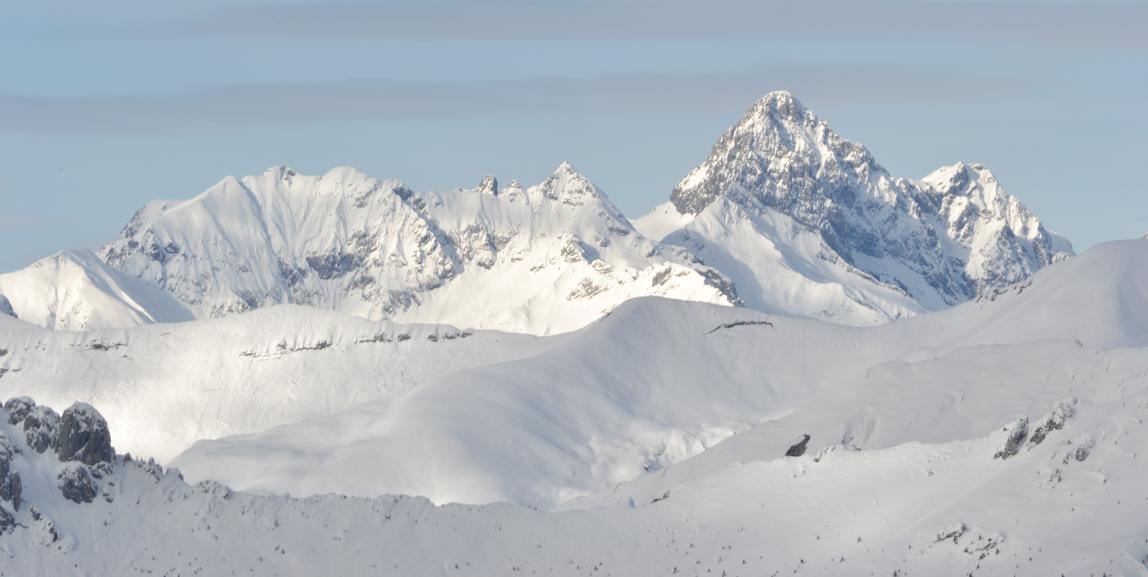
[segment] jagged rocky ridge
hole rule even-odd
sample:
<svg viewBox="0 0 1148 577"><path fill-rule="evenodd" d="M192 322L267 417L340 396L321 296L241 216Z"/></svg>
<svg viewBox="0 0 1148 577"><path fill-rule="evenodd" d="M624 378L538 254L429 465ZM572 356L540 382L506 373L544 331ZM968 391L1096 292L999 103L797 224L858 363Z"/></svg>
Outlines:
<svg viewBox="0 0 1148 577"><path fill-rule="evenodd" d="M277 304L303 304L370 318L544 334L579 329L633 297L656 296L723 304L742 304L765 312L807 316L844 324L869 325L946 307L1029 278L1039 268L1073 253L1069 244L1049 231L981 165L959 163L916 181L891 177L862 145L844 140L788 93L775 92L762 99L717 142L710 157L677 185L669 202L632 225L590 180L564 163L540 184L527 187L486 177L476 187L445 192L416 192L397 180L378 180L346 167L318 176L304 176L285 166L240 179L229 176L191 200L152 202L136 213L120 235L97 252L69 251L0 277L1 311L52 329L84 330L222 316Z"/></svg>
<svg viewBox="0 0 1148 577"><path fill-rule="evenodd" d="M1037 269L1073 254L1069 243L1048 230L1018 199L1006 193L989 170L982 165L961 163L939 169L921 180L892 177L863 145L842 138L823 120L787 92L774 92L761 99L715 143L709 158L691 172L672 190L671 205L660 209L683 224L681 234L664 229L653 236L697 250L716 242L713 233L690 229L689 223L728 203L749 214L738 218L774 218L780 213L815 234L822 247L812 260L838 261L856 276L866 277L910 296L912 300L928 311L943 308L1029 278ZM915 312L879 296L876 300L885 317ZM759 276L769 275L771 271L754 271Z"/></svg>
<svg viewBox="0 0 1148 577"><path fill-rule="evenodd" d="M98 253L112 267L160 286L202 316L216 317L279 303L308 304L374 319L387 318L412 322L445 322L461 326L539 333L561 332L585 325L629 297L655 295L727 304L737 303L735 288L721 273L697 262L688 252L644 239L593 183L565 163L540 184L528 188L513 182L503 187L491 176L475 188L441 193L417 193L397 181L380 181L348 168L335 169L322 176L304 176L282 166L245 179L227 178L190 201L153 203L139 211L119 236Z"/></svg>

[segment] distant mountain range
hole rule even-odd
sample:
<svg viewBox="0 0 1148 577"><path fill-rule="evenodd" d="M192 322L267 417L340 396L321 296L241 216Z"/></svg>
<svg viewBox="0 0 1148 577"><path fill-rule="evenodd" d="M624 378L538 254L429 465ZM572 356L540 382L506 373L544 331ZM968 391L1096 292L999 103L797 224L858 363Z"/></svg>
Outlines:
<svg viewBox="0 0 1148 577"><path fill-rule="evenodd" d="M188 201L156 201L139 210L119 235L96 253L69 250L0 277L0 309L30 322L55 329L85 330L224 316L276 304L309 305L373 319L439 323L538 334L566 332L586 325L632 297L653 296L749 307L767 312L813 317L850 325L869 325L950 306L1027 279L1039 268L1073 254L1070 243L1050 232L982 166L961 163L941 169L919 181L891 177L862 145L843 139L787 92L774 92L759 100L715 145L710 157L682 180L667 203L631 223L590 180L564 162L544 182L528 187L487 177L476 187L444 192L414 192L399 181L378 180L346 167L307 177L283 166L241 179L228 177Z"/></svg>

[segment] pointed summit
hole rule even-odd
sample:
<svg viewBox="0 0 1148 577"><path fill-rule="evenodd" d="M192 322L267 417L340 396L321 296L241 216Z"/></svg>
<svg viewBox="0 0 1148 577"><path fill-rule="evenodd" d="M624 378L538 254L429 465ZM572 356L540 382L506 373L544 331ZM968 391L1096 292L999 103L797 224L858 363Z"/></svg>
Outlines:
<svg viewBox="0 0 1148 577"><path fill-rule="evenodd" d="M562 161L555 169L552 174L558 175L562 174L571 175L577 175L581 176L575 168L567 161Z"/></svg>
<svg viewBox="0 0 1148 577"><path fill-rule="evenodd" d="M670 199L680 214L697 214L721 195L737 199L755 197L769 205L779 205L793 211L802 222L817 227L826 206L841 189L840 184L843 179L866 180L872 175L885 173L863 146L841 138L821 119L788 92L777 91L760 98L715 144L708 159L695 169L675 187Z"/></svg>
<svg viewBox="0 0 1148 577"><path fill-rule="evenodd" d="M778 90L767 94L754 103L746 115L746 119L758 115L766 115L794 119L799 119L812 114L801 102L788 91Z"/></svg>
<svg viewBox="0 0 1148 577"><path fill-rule="evenodd" d="M817 258L840 259L856 272L909 295L927 309L942 308L1029 278L1036 270L1071 254L1071 245L1048 230L981 165L960 163L943 168L920 181L891 177L862 144L844 139L788 92L778 91L763 96L717 140L709 157L675 187L669 199L679 215L691 220L714 206L734 205L747 214L770 219L777 213L813 233L827 246L827 254Z"/></svg>
<svg viewBox="0 0 1148 577"><path fill-rule="evenodd" d="M492 175L487 175L482 180L477 190L482 194L486 194L492 196L497 196L499 192L499 184L497 178Z"/></svg>
<svg viewBox="0 0 1148 577"><path fill-rule="evenodd" d="M539 185L547 198L554 200L560 200L567 204L576 205L582 205L586 200L600 196L597 186L587 177L576 170L569 162L563 161L546 180Z"/></svg>

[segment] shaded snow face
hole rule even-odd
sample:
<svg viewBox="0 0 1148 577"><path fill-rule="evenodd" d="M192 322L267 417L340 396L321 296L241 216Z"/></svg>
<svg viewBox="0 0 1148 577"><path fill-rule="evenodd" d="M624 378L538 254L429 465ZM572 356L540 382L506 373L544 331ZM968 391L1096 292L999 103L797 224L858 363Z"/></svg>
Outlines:
<svg viewBox="0 0 1148 577"><path fill-rule="evenodd" d="M672 192L671 201L680 214L700 214L718 198L726 197L752 211L775 210L816 232L838 258L891 287L898 288L929 309L942 308L1026 279L1040 268L1072 254L1071 245L1047 231L1017 199L1007 194L988 170L979 165L956 164L939 170L920 181L891 177L864 146L841 138L821 119L786 92L774 92L759 101L716 142L709 158L683 179Z"/></svg>

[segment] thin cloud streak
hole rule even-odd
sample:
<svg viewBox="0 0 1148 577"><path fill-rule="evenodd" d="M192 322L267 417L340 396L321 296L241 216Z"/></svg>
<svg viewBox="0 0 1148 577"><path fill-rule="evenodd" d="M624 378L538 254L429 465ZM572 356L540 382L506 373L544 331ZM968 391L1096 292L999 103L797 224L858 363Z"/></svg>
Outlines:
<svg viewBox="0 0 1148 577"><path fill-rule="evenodd" d="M483 1L431 0L420 2L270 4L220 8L206 17L171 20L150 28L156 34L279 36L302 40L331 37L444 41L716 41L842 43L861 41L986 42L1033 42L1064 46L1148 46L1142 23L1148 21L1148 6L1141 3L1055 2L893 2L741 0L632 0L625 2L598 0L562 1L512 0Z"/></svg>
<svg viewBox="0 0 1148 577"><path fill-rule="evenodd" d="M59 98L0 94L0 132L151 132L173 130L210 130L261 125L295 125L332 122L393 121L427 121L470 118L563 117L586 115L686 113L745 107L770 90L785 89L820 102L851 102L914 103L994 98L1036 88L1037 80L945 71L944 75L921 69L824 65L783 67L775 66L738 72L679 75L636 75L588 77L540 77L497 82L485 81L434 83L371 81L233 85L173 96L147 96L137 95Z"/></svg>

